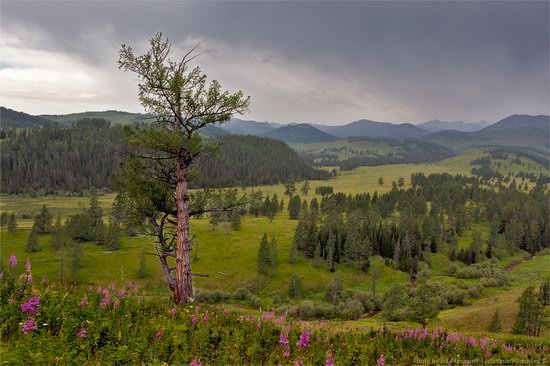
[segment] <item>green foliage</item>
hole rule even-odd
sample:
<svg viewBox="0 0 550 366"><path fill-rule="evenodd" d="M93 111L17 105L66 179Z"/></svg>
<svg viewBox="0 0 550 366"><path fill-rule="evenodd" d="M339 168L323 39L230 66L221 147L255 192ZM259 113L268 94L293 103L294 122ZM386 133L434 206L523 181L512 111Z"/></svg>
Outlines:
<svg viewBox="0 0 550 366"><path fill-rule="evenodd" d="M70 238L76 241L81 242L91 241L95 240L96 236L94 229L90 224L89 218L86 214L80 213L70 217L66 223L66 231Z"/></svg>
<svg viewBox="0 0 550 366"><path fill-rule="evenodd" d="M500 315L499 308L497 308L494 313L488 328L488 331L493 333L500 332L502 328L502 321Z"/></svg>
<svg viewBox="0 0 550 366"><path fill-rule="evenodd" d="M140 260L139 265L138 276L139 278L143 278L147 277L148 273L146 262L146 255L145 251L142 251L140 255Z"/></svg>
<svg viewBox="0 0 550 366"><path fill-rule="evenodd" d="M288 294L291 298L298 298L302 297L303 293L303 285L301 280L299 276L295 273L293 273L290 280Z"/></svg>
<svg viewBox="0 0 550 366"><path fill-rule="evenodd" d="M230 219L230 223L233 230L240 230L241 227L242 217L241 213L237 211L233 211L231 214Z"/></svg>
<svg viewBox="0 0 550 366"><path fill-rule="evenodd" d="M296 220L298 219L300 214L302 203L301 198L297 195L293 195L289 200L288 206L287 207L289 215L289 218Z"/></svg>
<svg viewBox="0 0 550 366"><path fill-rule="evenodd" d="M336 273L333 278L333 281L330 287L326 290L325 297L326 301L335 305L339 303L342 298L343 292L344 291L343 286L343 281L342 277L340 273Z"/></svg>
<svg viewBox="0 0 550 366"><path fill-rule="evenodd" d="M516 320L512 329L512 332L518 334L526 334L532 336L538 336L544 319L544 306L541 302L539 296L536 292L534 286L528 286L523 292L518 300L519 304L519 311L517 315Z"/></svg>
<svg viewBox="0 0 550 366"><path fill-rule="evenodd" d="M70 260L71 272L71 280L73 284L78 284L78 278L82 265L82 259L84 251L82 244L78 242L74 242L71 249L71 256Z"/></svg>
<svg viewBox="0 0 550 366"><path fill-rule="evenodd" d="M34 226L37 233L44 234L49 233L51 229L52 221L52 216L46 205L44 204L41 209L39 213L35 215L34 220Z"/></svg>
<svg viewBox="0 0 550 366"><path fill-rule="evenodd" d="M267 235L264 233L259 246L257 258L258 264L258 272L261 274L267 274L270 272L271 262L271 257L270 246Z"/></svg>
<svg viewBox="0 0 550 366"><path fill-rule="evenodd" d="M12 233L16 230L17 226L17 223L16 218L14 212L13 214L12 212L8 219L7 228L8 232Z"/></svg>
<svg viewBox="0 0 550 366"><path fill-rule="evenodd" d="M29 252L36 252L40 251L40 249L38 239L37 230L35 226L33 225L29 236L27 240L26 251Z"/></svg>

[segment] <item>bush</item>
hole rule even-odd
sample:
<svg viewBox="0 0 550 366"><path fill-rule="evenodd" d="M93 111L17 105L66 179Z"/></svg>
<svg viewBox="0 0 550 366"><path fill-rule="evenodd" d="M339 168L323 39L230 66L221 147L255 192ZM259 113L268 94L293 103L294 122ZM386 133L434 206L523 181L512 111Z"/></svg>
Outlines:
<svg viewBox="0 0 550 366"><path fill-rule="evenodd" d="M342 319L349 320L355 320L361 317L364 311L363 304L359 300L355 299L349 299L344 303L339 303L339 315Z"/></svg>

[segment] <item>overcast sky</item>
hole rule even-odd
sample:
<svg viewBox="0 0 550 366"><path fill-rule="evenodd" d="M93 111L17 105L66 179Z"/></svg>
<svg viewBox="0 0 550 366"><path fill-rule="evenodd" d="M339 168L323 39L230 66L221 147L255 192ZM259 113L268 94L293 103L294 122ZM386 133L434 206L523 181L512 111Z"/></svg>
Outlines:
<svg viewBox="0 0 550 366"><path fill-rule="evenodd" d="M230 92L239 89L252 96L251 112L242 118L264 121L341 124L363 118L381 121L414 123L434 119L494 122L513 113L549 114L549 1L514 1L452 2L417 1L399 2L184 2L108 1L98 2L2 1L0 11L1 26L0 49L0 105L34 114L116 109L137 112L143 111L137 101L136 76L117 69L118 51L122 42L141 52L146 50L148 37L159 31L167 35L179 54L200 41L207 52L195 60L211 78L218 79Z"/></svg>

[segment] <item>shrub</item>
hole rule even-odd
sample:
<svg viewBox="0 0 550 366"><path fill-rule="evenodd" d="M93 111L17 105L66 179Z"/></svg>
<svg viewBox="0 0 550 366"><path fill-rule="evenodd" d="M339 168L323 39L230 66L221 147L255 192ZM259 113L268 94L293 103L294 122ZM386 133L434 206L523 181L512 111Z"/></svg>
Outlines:
<svg viewBox="0 0 550 366"><path fill-rule="evenodd" d="M342 319L349 320L355 320L360 318L364 311L363 304L359 300L355 299L349 299L344 303L339 303L339 314Z"/></svg>

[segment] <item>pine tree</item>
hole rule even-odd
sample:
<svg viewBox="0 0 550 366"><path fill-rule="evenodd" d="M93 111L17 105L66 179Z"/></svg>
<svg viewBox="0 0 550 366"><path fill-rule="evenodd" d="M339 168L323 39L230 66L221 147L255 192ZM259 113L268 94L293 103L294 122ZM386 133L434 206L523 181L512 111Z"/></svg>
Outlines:
<svg viewBox="0 0 550 366"><path fill-rule="evenodd" d="M265 232L260 242L259 248L257 256L258 266L258 273L265 274L269 273L269 268L271 263L270 250L267 234L266 236Z"/></svg>
<svg viewBox="0 0 550 366"><path fill-rule="evenodd" d="M298 275L295 273L293 273L290 280L289 287L289 292L288 290L289 297L294 298L300 298L302 295L303 291L303 287L302 282Z"/></svg>
<svg viewBox="0 0 550 366"><path fill-rule="evenodd" d="M308 193L310 188L309 181L307 180L305 180L301 188L301 193L306 196L308 196Z"/></svg>
<svg viewBox="0 0 550 366"><path fill-rule="evenodd" d="M278 263L277 248L277 244L276 239L277 238L273 237L272 238L269 245L270 265L272 267L276 267Z"/></svg>
<svg viewBox="0 0 550 366"><path fill-rule="evenodd" d="M17 226L17 223L16 218L14 213L13 213L9 216L8 220L7 227L8 232L12 233L16 230Z"/></svg>
<svg viewBox="0 0 550 366"><path fill-rule="evenodd" d="M288 205L289 218L294 220L298 219L300 214L302 203L300 197L296 195L295 195L290 198Z"/></svg>
<svg viewBox="0 0 550 366"><path fill-rule="evenodd" d="M384 181L382 177L380 176L378 180L378 184L382 186L384 183Z"/></svg>
<svg viewBox="0 0 550 366"><path fill-rule="evenodd" d="M27 240L26 249L27 252L37 252L40 250L39 245L37 231L36 227L33 225L29 236Z"/></svg>
<svg viewBox="0 0 550 366"><path fill-rule="evenodd" d="M90 225L93 228L94 232L101 219L102 215L102 210L99 205L96 189L93 186L90 192L91 192L88 211L87 212Z"/></svg>
<svg viewBox="0 0 550 366"><path fill-rule="evenodd" d="M2 228L2 229L7 226L8 222L8 215L7 211L5 211L1 213L0 218L0 228Z"/></svg>
<svg viewBox="0 0 550 366"><path fill-rule="evenodd" d="M376 298L376 290L378 281L382 278L383 274L384 264L382 257L377 256L375 257L371 257L370 260L370 267L371 287L374 298Z"/></svg>
<svg viewBox="0 0 550 366"><path fill-rule="evenodd" d="M320 242L318 242L313 255L313 265L318 267L319 266L320 266L323 260L322 255L321 245Z"/></svg>
<svg viewBox="0 0 550 366"><path fill-rule="evenodd" d="M97 224L95 229L96 237L96 244L99 245L105 245L107 242L107 238L105 225L102 219L97 222Z"/></svg>
<svg viewBox="0 0 550 366"><path fill-rule="evenodd" d="M500 332L502 328L502 322L500 317L499 308L497 308L494 313L488 328L488 331L496 333L496 332Z"/></svg>
<svg viewBox="0 0 550 366"><path fill-rule="evenodd" d="M335 305L338 305L342 298L343 292L343 280L341 275L338 271L334 276L332 285L327 289L325 296L326 300L331 303Z"/></svg>
<svg viewBox="0 0 550 366"><path fill-rule="evenodd" d="M539 289L539 296L540 302L544 305L542 306L546 306L550 305L550 280L545 280L540 284Z"/></svg>
<svg viewBox="0 0 550 366"><path fill-rule="evenodd" d="M328 251L326 260L327 268L329 271L334 272L335 270L335 260L334 260L336 245L336 239L332 231L330 231L328 239L327 244Z"/></svg>
<svg viewBox="0 0 550 366"><path fill-rule="evenodd" d="M62 224L60 215L58 214L56 222L52 230L52 234L50 240L50 244L51 248L55 250L59 250L61 247L64 234L64 229Z"/></svg>
<svg viewBox="0 0 550 366"><path fill-rule="evenodd" d="M78 283L78 276L80 272L81 266L82 266L81 259L83 255L83 249L81 244L77 242L74 242L72 246L71 257L71 279L74 285Z"/></svg>
<svg viewBox="0 0 550 366"><path fill-rule="evenodd" d="M108 227L105 237L105 243L109 250L114 251L114 250L118 250L120 249L121 233L120 227L117 223L110 221Z"/></svg>
<svg viewBox="0 0 550 366"><path fill-rule="evenodd" d="M233 211L230 218L231 226L233 230L240 230L242 221L240 212L236 211Z"/></svg>
<svg viewBox="0 0 550 366"><path fill-rule="evenodd" d="M289 182L284 185L285 189L285 190L284 194L290 197L292 197L296 192L296 188L294 182Z"/></svg>
<svg viewBox="0 0 550 366"><path fill-rule="evenodd" d="M537 336L539 335L544 316L544 306L541 302L539 297L535 290L534 286L528 286L523 292L518 301L520 304L518 313L513 327L512 332L516 334L526 334L532 336Z"/></svg>
<svg viewBox="0 0 550 366"><path fill-rule="evenodd" d="M52 216L48 209L46 205L44 204L41 209L39 213L35 215L34 220L34 225L37 232L38 233L42 234L49 233L51 228Z"/></svg>

